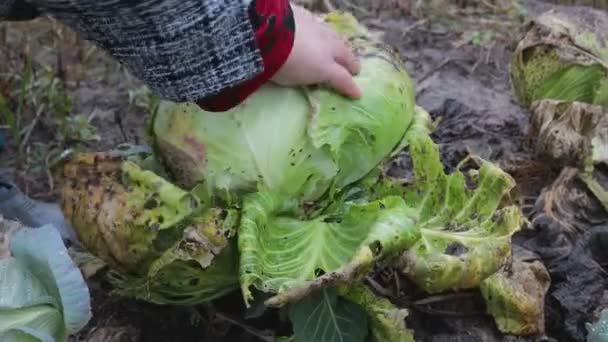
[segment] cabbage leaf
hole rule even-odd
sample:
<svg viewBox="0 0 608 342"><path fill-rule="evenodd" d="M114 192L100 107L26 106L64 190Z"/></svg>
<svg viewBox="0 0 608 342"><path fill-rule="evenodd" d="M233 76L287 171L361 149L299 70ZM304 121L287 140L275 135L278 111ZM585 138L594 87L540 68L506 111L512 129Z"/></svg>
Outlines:
<svg viewBox="0 0 608 342"><path fill-rule="evenodd" d="M128 156L122 156L109 153L85 153L74 155L63 167L63 175L68 179L62 187L62 208L78 235L80 241L99 258L110 266L109 278L114 286L114 292L159 304L191 305L209 301L238 288L238 261L234 237L238 213L229 208L223 209L203 205L196 196L174 185L150 170L143 169Z"/></svg>
<svg viewBox="0 0 608 342"><path fill-rule="evenodd" d="M4 257L0 257L0 340L21 342L38 341L49 342L66 341L69 335L77 332L87 324L91 317L90 294L83 277L78 268L70 258L59 233L54 227L49 225L34 229L20 226L16 229L5 230L7 226L18 227L13 223L0 219L0 240L10 240L8 245L10 254L4 253Z"/></svg>
<svg viewBox="0 0 608 342"><path fill-rule="evenodd" d="M290 307L289 314L290 319L293 323L294 335L295 341L304 342L310 341L321 342L340 342L344 341L355 342L365 342L368 334L368 323L366 312L358 305L339 296L335 288L327 288L305 298L302 301L295 303Z"/></svg>
<svg viewBox="0 0 608 342"><path fill-rule="evenodd" d="M494 318L499 330L504 333L516 335L539 335L545 333L545 297L550 285L550 276L544 265L534 254L519 247L514 254L513 262L483 281L480 287L481 293L486 303L487 310Z"/></svg>
<svg viewBox="0 0 608 342"><path fill-rule="evenodd" d="M428 292L474 288L501 267L510 255L510 238L519 228L522 221L519 209L514 206L498 207L514 185L512 178L494 165L484 162L473 178L477 178L477 189L471 190L466 186L464 173L458 171L446 176L440 160L438 149L426 132L414 132L407 136L415 174L414 184L402 186L392 179L365 178L349 190L358 189L358 195L335 200L315 217L304 217L296 201L270 193L253 194L245 198L239 234L240 268L241 285L246 303L251 299L250 287L278 294L265 302L270 305L280 305L298 300L316 289L359 279L378 261L400 255L399 265L414 282Z"/></svg>
<svg viewBox="0 0 608 342"><path fill-rule="evenodd" d="M376 295L366 286L362 284L342 285L338 290L340 295L344 298L361 306L367 313L372 342L382 342L386 341L397 342L414 342L413 332L406 327L405 320L408 315L407 309L398 308L387 299Z"/></svg>
<svg viewBox="0 0 608 342"><path fill-rule="evenodd" d="M462 171L458 170L447 176L440 161L438 149L427 136L418 135L412 138L409 149L414 165L414 183L412 191L407 191L406 197L411 205L417 208L416 221L421 233L421 237L414 246L403 253L400 262L400 269L416 284L429 293L436 293L451 290L455 291L476 288L483 280L497 271L507 260L511 252L511 236L519 230L523 221L520 209L514 205L502 205L509 202L509 194L515 183L512 177L493 164L481 160L479 169L469 170L469 183Z"/></svg>

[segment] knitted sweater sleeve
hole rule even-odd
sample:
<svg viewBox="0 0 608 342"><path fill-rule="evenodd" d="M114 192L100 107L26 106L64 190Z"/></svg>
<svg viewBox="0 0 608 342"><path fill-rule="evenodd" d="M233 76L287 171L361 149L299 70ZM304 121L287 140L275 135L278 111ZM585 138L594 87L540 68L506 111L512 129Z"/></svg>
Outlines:
<svg viewBox="0 0 608 342"><path fill-rule="evenodd" d="M0 19L18 19L24 16L24 9L32 9L55 18L81 34L86 39L96 44L129 69L132 74L146 83L157 96L177 102L196 102L205 109L217 111L227 110L242 101L271 77L287 58L293 42L293 20L288 0L170 0L0 0Z"/></svg>

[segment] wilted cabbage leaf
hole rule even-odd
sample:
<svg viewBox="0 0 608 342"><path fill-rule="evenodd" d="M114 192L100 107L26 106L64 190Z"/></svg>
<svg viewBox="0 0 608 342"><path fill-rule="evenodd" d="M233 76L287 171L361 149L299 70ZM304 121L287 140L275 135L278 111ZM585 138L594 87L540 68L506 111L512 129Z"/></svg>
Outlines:
<svg viewBox="0 0 608 342"><path fill-rule="evenodd" d="M487 310L494 318L499 329L504 333L516 335L538 335L544 333L545 325L544 310L545 296L550 284L550 277L548 272L541 261L531 253L520 248L515 255L512 263L482 282L480 288L482 295L486 302Z"/></svg>
<svg viewBox="0 0 608 342"><path fill-rule="evenodd" d="M537 137L536 150L540 154L548 157L562 165L581 166L591 158L594 162L601 162L608 163L608 107L577 102L569 102L553 100L541 100L534 103L531 108L532 112L532 118L531 133Z"/></svg>
<svg viewBox="0 0 608 342"><path fill-rule="evenodd" d="M579 168L578 176L608 211L608 190L606 186L608 159L608 107L577 102L568 102L552 100L539 100L532 105L531 132L538 137L536 141L536 151L540 154L547 157L561 165Z"/></svg>
<svg viewBox="0 0 608 342"><path fill-rule="evenodd" d="M414 94L412 82L401 60L386 47L365 34L365 30L350 15L330 14L326 19L348 37L360 59L361 71L354 79L366 95L357 100L348 99L325 87L290 88L266 85L237 107L220 114L203 111L195 104L179 104L161 101L156 109L151 129L156 150L177 183L188 189L202 185L210 195L229 198L251 192L260 191L283 194L305 201L314 201L330 189L340 189L364 176L378 165L399 143L412 122L414 113Z"/></svg>
<svg viewBox="0 0 608 342"><path fill-rule="evenodd" d="M69 335L77 332L85 326L91 317L90 297L88 288L79 270L69 257L60 235L54 227L48 225L35 229L24 227L15 222L3 220L0 216L0 341L29 342L34 341L53 342L66 341Z"/></svg>
<svg viewBox="0 0 608 342"><path fill-rule="evenodd" d="M210 300L238 287L236 247L231 239L238 214L228 208L222 209L202 206L195 196L171 184L151 171L145 170L125 157L108 153L75 154L64 166L63 173L64 182L61 196L62 208L84 246L112 267L112 277L119 293L126 294L157 303L192 304Z"/></svg>
<svg viewBox="0 0 608 342"><path fill-rule="evenodd" d="M406 327L405 320L408 314L408 310L398 308L391 303L388 299L375 295L369 288L362 284L353 284L349 285L341 286L338 291L341 296L362 307L367 313L372 342L382 342L386 341L397 342L414 342L413 333Z"/></svg>
<svg viewBox="0 0 608 342"><path fill-rule="evenodd" d="M512 235L521 228L522 218L520 210L515 206L501 206L502 202L508 199L508 195L515 183L509 175L491 163L482 161L478 170L471 170L469 174L472 185L467 184L464 172L456 171L448 176L444 173L437 146L425 135L412 134L409 150L414 164L414 184L407 192L405 197L409 205L416 209L416 214L413 218L420 230L421 237L414 246L403 253L400 263L403 272L415 283L429 293L475 288L483 280L497 271L505 263L511 252L510 244Z"/></svg>
<svg viewBox="0 0 608 342"><path fill-rule="evenodd" d="M579 173L579 178L584 182L588 189L595 197L598 201L603 207L607 214L608 212L608 164L597 164L586 167L587 169Z"/></svg>
<svg viewBox="0 0 608 342"><path fill-rule="evenodd" d="M518 45L514 53L511 68L511 76L515 93L522 104L528 107L537 100L550 99L571 102L576 101L591 104L608 105L608 34L605 29L608 25L608 14L604 11L594 9L587 7L563 7L546 12L531 22L528 33Z"/></svg>

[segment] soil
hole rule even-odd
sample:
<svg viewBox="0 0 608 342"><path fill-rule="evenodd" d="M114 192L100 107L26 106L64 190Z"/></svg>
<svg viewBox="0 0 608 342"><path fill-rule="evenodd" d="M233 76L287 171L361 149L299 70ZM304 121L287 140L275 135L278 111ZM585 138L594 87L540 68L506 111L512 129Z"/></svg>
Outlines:
<svg viewBox="0 0 608 342"><path fill-rule="evenodd" d="M373 30L384 34L384 40L398 50L407 62L407 66L416 83L418 103L440 122L433 137L440 147L447 169L453 169L470 153L497 163L517 180L517 191L530 220L535 213L532 208L541 192L557 178L560 170L537 159L531 149L533 138L527 133L529 113L517 104L512 94L508 71L511 53L522 34L522 19L517 14L501 12L473 1L474 5L459 7L450 5L448 13L435 13L433 9L425 11L412 11L412 2L406 0L382 2L362 1L335 4L351 11ZM0 174L13 180L32 198L51 201L56 199L56 190L48 169L54 158L67 148L103 151L122 143L144 143L147 114L137 103L142 85L106 55L55 23L44 19L32 22L0 24L0 59L5 59L0 66L0 92L18 105L18 97L10 90L18 88L20 80L10 75L22 75L27 57L33 60L35 81L41 79L45 70L53 70L73 103L70 115L83 114L101 139L84 142L68 137L57 138L61 120L50 110L30 101L22 113L22 126L27 131L29 123L36 122L19 155L9 130L5 126L0 131L7 139L7 147L0 154ZM238 292L221 300L213 307L189 308L163 307L108 295L108 286L95 277L89 281L93 298L94 315L88 327L71 341L258 341L266 329L283 329L277 312L270 312L256 320L242 321L244 310ZM539 337L523 338L500 335L490 316L486 316L478 293L469 293L466 298L441 303L441 308L413 307L407 325L416 331L416 341L537 341ZM559 326L550 328L544 339L564 341L579 337L579 331L573 332ZM404 152L390 163L390 172L397 175L406 175L411 165ZM523 1L527 14L532 15L555 5L541 1ZM45 94L35 82L29 86L32 97L42 98ZM492 32L491 38L477 43L474 38L485 32ZM553 265L550 269L563 275L568 267ZM574 287L551 288L561 296ZM554 308L560 299L552 295L547 304ZM409 300L425 298L413 289ZM516 239L522 243L535 234L526 231L526 236ZM221 311L220 317L209 318L214 310ZM599 289L587 296L602 295ZM412 285L401 279L405 289Z"/></svg>

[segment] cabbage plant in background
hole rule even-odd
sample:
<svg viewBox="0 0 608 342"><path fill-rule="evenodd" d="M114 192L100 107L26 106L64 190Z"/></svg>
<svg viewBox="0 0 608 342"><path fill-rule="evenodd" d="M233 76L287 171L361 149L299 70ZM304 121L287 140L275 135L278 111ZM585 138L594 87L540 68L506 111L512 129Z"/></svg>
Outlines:
<svg viewBox="0 0 608 342"><path fill-rule="evenodd" d="M208 302L239 288L248 307L255 300L254 293L263 292L270 296L263 304L287 309L297 341L373 340L408 341L413 339L403 320L408 313L374 294L359 281L377 266L398 267L421 288L432 293L476 288L509 261L511 236L520 229L522 218L519 209L510 203L509 192L515 186L512 178L493 164L479 159L477 169L446 174L436 144L429 138L432 125L429 114L414 104L414 86L399 56L377 40L350 15L331 13L324 19L350 40L363 65L355 80L363 89L364 97L358 100L346 99L324 87L290 88L267 85L239 106L223 114L205 112L194 104L160 101L154 105L150 131L153 154L111 152L74 155L63 167L62 207L85 247L110 266L110 277L117 293L161 304L194 305ZM407 149L413 159L414 177L409 182L385 176L383 166L397 152Z"/></svg>
<svg viewBox="0 0 608 342"><path fill-rule="evenodd" d="M530 22L527 33L519 43L512 57L511 69L511 77L515 94L520 102L527 107L537 100L556 100L570 102L580 102L597 105L608 105L608 39L608 33L605 29L608 25L608 16L605 11L584 7L561 7L544 13Z"/></svg>
<svg viewBox="0 0 608 342"><path fill-rule="evenodd" d="M608 161L606 108L608 107L608 34L605 29L608 25L608 16L607 12L585 7L565 7L546 12L531 22L527 33L517 46L511 65L511 77L514 91L520 103L531 110L532 134L539 137L536 142L539 153L561 164L580 166L591 158L596 162L604 162Z"/></svg>
<svg viewBox="0 0 608 342"><path fill-rule="evenodd" d="M60 235L54 227L49 225L34 229L23 226L17 222L5 220L0 216L0 340L10 342L54 342L67 341L68 336L81 330L88 322L91 317L90 294L87 286L79 269L71 259Z"/></svg>
<svg viewBox="0 0 608 342"><path fill-rule="evenodd" d="M565 7L546 12L531 22L527 34L518 45L511 64L511 77L514 91L521 104L529 108L532 114L531 121L531 133L539 138L535 141L538 154L547 158L559 165L576 167L581 170L579 176L608 210L608 184L602 175L608 162L608 75L608 33L605 28L608 27L608 12L585 7Z"/></svg>
<svg viewBox="0 0 608 342"><path fill-rule="evenodd" d="M586 7L564 7L544 13L530 23L527 34L518 45L511 64L511 77L514 91L521 104L531 111L531 135L536 137L535 145L537 154L563 170L552 185L543 191L537 202L537 213L533 220L539 224L541 230L547 229L554 235L561 234L571 237L590 230L586 222L605 222L608 218L608 34L608 13ZM524 320L512 320L504 314L514 309L532 311L536 310L534 305L516 305L503 305L498 324L524 330L532 325ZM599 341L606 336L606 315L593 325L588 324L588 341ZM495 302L499 302L503 299L496 299L496 293L505 293L514 287L505 282L506 278L495 277L485 288L504 288L494 294ZM574 323L565 323L565 326L579 324L581 319L595 319L579 311L580 318ZM490 309L498 312L498 306L490 304ZM563 288L558 279L556 289ZM575 301L577 297L575 293L570 300ZM537 290L528 287L528 292ZM591 305L587 310L595 310Z"/></svg>

